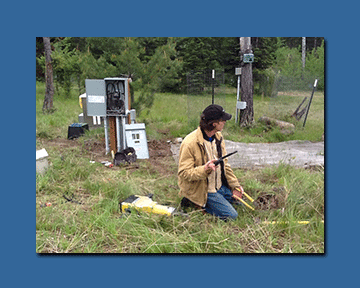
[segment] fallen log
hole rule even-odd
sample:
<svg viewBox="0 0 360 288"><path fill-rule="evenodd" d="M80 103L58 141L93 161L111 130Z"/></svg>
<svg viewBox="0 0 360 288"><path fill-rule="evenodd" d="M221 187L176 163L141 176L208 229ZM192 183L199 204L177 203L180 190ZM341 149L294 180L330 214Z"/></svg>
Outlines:
<svg viewBox="0 0 360 288"><path fill-rule="evenodd" d="M259 118L258 121L267 125L276 126L278 127L287 134L291 131L292 133L295 128L295 125L291 123L279 120L265 116L263 116Z"/></svg>

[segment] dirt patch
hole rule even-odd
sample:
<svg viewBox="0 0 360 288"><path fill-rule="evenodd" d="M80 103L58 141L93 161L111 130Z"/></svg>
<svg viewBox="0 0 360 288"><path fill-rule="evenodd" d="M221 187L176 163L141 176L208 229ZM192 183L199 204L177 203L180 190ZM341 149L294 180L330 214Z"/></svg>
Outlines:
<svg viewBox="0 0 360 288"><path fill-rule="evenodd" d="M284 187L278 187L273 189L273 192L262 192L253 203L253 207L254 206L256 210L274 210L279 209L284 207L288 194L285 189Z"/></svg>
<svg viewBox="0 0 360 288"><path fill-rule="evenodd" d="M172 156L172 153L170 147L171 147L170 144L163 140L162 141L154 140L150 140L152 141L148 141L148 146L150 159L153 158L159 158L163 157Z"/></svg>
<svg viewBox="0 0 360 288"><path fill-rule="evenodd" d="M149 157L148 161L149 161L151 165L151 169L153 169L157 172L162 175L176 174L176 170L174 170L174 162L170 144L166 142L168 141L162 140L152 140L148 142Z"/></svg>
<svg viewBox="0 0 360 288"><path fill-rule="evenodd" d="M264 195L258 197L253 203L253 204L257 211L258 210L265 210L278 209L280 208L279 205L278 197L276 195L266 194L264 192Z"/></svg>
<svg viewBox="0 0 360 288"><path fill-rule="evenodd" d="M106 149L105 144L105 140L100 138L92 139L86 139L82 141L78 138L71 140L60 138L50 139L52 140L40 138L38 140L45 149L56 148L61 154L70 149L75 148L80 150L79 156L88 157L92 161L98 162L100 163L104 161L112 161L110 154L106 155L105 153ZM144 159L138 160L130 165L125 165L126 170L127 169L139 168L138 161L146 161L150 163L150 169L154 172L156 172L162 175L166 175L176 173L174 170L174 162L169 143L165 140L152 140L148 141L149 159Z"/></svg>

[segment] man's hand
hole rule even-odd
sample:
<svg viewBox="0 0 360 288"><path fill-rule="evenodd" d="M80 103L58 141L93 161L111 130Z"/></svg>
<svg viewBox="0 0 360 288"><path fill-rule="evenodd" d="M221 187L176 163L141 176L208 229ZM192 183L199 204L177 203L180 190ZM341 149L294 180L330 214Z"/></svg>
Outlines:
<svg viewBox="0 0 360 288"><path fill-rule="evenodd" d="M213 172L211 171L215 171L216 167L217 168L214 163L217 160L215 159L208 161L204 166L205 171L208 173Z"/></svg>
<svg viewBox="0 0 360 288"><path fill-rule="evenodd" d="M242 187L243 186L238 186L240 187L235 187L233 191L232 190L233 196L234 198L234 195L242 199L242 196L244 191Z"/></svg>

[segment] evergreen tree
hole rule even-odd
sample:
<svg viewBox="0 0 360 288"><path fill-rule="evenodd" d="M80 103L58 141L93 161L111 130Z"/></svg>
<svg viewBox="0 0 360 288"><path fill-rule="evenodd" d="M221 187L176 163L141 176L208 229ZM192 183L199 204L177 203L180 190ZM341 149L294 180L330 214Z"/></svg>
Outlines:
<svg viewBox="0 0 360 288"><path fill-rule="evenodd" d="M167 37L139 37L135 40L139 43L140 51L139 58L143 63L147 63L155 53L156 49L161 46L165 45L167 43L168 39Z"/></svg>
<svg viewBox="0 0 360 288"><path fill-rule="evenodd" d="M178 51L178 55L183 61L184 73L194 70L198 70L213 69L220 68L220 64L217 58L216 48L215 50L216 43L215 39L210 37L186 37L182 38L179 38L177 42L176 49Z"/></svg>

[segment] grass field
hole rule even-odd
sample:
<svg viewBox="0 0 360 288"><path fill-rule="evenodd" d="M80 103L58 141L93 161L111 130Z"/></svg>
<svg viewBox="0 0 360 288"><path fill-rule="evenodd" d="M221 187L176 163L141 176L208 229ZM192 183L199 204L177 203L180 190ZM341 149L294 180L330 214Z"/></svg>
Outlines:
<svg viewBox="0 0 360 288"><path fill-rule="evenodd" d="M297 121L291 115L302 101L306 95L309 99L312 92L306 93L299 93L289 92L290 95L279 95L275 98L271 98L258 96L254 95L254 124L246 128L239 127L238 123L234 122L235 117L236 89L225 89L226 94L218 96L219 102L227 111L233 115L232 120L228 121L223 135L229 140L249 143L262 142L275 142L293 140L299 140L320 141L324 132L325 115L324 110L324 94L321 92L315 92L310 108L305 127L303 127L304 117ZM143 110L138 121L147 123L148 131L153 138L161 138L163 133L159 133L159 131L170 130L170 136L175 137L184 136L197 127L200 112L208 105L211 104L211 95L204 95L196 97L190 97L186 95L175 95L162 93L156 95L155 101L153 107ZM261 116L266 116L289 122L295 125L296 128L293 134L287 135L282 135L276 127L267 127L257 121Z"/></svg>
<svg viewBox="0 0 360 288"><path fill-rule="evenodd" d="M49 155L50 167L44 175L36 175L36 253L324 253L325 246L324 227L324 169L308 170L282 165L255 170L233 169L236 175L247 193L255 199L265 193L274 197L278 205L267 209L251 211L245 207L238 208L239 216L235 221L224 222L209 215L203 215L196 211L190 213L189 217L177 216L172 217L142 213L120 214L118 202L133 194L144 195L154 193L154 200L161 204L178 207L180 201L177 184L177 167L171 155L166 153L148 160L138 160L133 164L109 168L99 163L99 159L112 160L104 152L104 133L102 129L92 130L76 140L67 140L67 129L70 124L78 121L78 116L82 111L75 93L68 98L54 98L55 113L45 115L41 111L45 89L43 83L37 83L36 104L36 149L45 148ZM145 122L148 141L158 147L165 147L167 140L184 136L194 127L188 120L188 99L187 95L157 94L152 108L143 110L138 117L138 122ZM283 135L274 127L265 127L257 123L249 128L242 128L229 121L224 132L226 139L247 142L272 142L298 139L303 140L320 141L324 130L324 95L316 93L305 129L301 123L294 122L296 129L292 135ZM254 96L255 120L271 110L269 106L273 100ZM301 102L303 96L281 95L284 99L281 103L292 110ZM225 95L226 101L232 103L234 96L232 92ZM285 116L278 116L283 120L293 121ZM304 225L297 221L310 221ZM266 221L278 221L271 225ZM64 196L75 201L68 202ZM43 205L51 202L51 206Z"/></svg>

